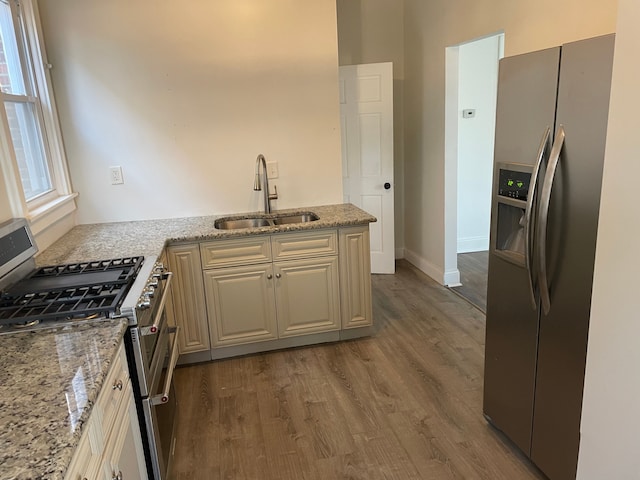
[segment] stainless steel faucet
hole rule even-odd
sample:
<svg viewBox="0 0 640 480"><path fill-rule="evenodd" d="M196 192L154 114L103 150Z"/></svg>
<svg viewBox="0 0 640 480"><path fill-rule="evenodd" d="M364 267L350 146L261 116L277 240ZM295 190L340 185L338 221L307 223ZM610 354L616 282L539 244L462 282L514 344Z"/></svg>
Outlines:
<svg viewBox="0 0 640 480"><path fill-rule="evenodd" d="M263 190L264 204L265 213L267 214L271 213L271 209L270 200L274 200L278 199L277 188L274 184L274 189L275 193L271 194L269 191L268 177L265 157L261 153L257 157L255 167L255 172L254 191L258 191ZM262 166L264 181L264 191L261 185L260 176L260 164Z"/></svg>

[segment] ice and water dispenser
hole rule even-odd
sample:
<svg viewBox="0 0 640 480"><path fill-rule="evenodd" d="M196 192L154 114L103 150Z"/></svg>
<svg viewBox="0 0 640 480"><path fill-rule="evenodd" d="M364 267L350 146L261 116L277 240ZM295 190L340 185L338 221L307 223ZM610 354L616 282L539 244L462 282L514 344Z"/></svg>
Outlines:
<svg viewBox="0 0 640 480"><path fill-rule="evenodd" d="M518 164L512 164L498 163L496 167L494 182L494 210L492 218L494 224L492 225L494 242L491 247L494 253L513 263L523 266L525 261L526 209L533 166Z"/></svg>

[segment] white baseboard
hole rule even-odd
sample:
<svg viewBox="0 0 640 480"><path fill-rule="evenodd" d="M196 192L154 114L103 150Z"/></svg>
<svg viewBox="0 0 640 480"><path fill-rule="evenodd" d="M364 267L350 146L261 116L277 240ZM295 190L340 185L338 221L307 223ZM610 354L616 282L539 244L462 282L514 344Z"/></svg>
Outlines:
<svg viewBox="0 0 640 480"><path fill-rule="evenodd" d="M445 272L444 277L444 285L448 287L457 287L462 286L460 279L460 273L458 269L456 269Z"/></svg>
<svg viewBox="0 0 640 480"><path fill-rule="evenodd" d="M431 263L411 250L405 249L405 259L411 263L424 273L442 285L449 286L456 286L460 285L460 275L457 269L445 272L443 269Z"/></svg>
<svg viewBox="0 0 640 480"><path fill-rule="evenodd" d="M457 242L457 253L467 253L472 252L485 251L489 249L489 238L485 236L480 236L478 237L473 237L459 238Z"/></svg>

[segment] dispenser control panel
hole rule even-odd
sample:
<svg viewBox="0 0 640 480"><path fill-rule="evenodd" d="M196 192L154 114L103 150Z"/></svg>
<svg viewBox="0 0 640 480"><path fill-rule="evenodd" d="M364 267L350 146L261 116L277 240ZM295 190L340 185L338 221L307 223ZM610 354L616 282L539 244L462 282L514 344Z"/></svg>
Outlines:
<svg viewBox="0 0 640 480"><path fill-rule="evenodd" d="M531 178L531 172L525 172L506 169L499 169L498 190L498 195L524 201L526 202Z"/></svg>

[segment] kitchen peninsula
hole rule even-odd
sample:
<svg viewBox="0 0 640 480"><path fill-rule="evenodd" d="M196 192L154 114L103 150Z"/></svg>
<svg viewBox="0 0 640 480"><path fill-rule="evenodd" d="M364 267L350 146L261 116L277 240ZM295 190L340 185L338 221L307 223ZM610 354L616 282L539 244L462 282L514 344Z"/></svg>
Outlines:
<svg viewBox="0 0 640 480"><path fill-rule="evenodd" d="M147 261L162 260L175 273L175 278L169 315L176 314L169 321L182 327L179 336L180 363L190 363L281 348L346 339L370 334L372 330L370 287L369 224L377 219L351 203L274 211L270 214L250 213L222 217L211 216L86 225L77 226L37 258L41 265L129 255L144 255ZM284 223L226 229L215 228L223 223L236 225L240 221L290 218L294 216L310 216L315 220L302 223Z"/></svg>
<svg viewBox="0 0 640 480"><path fill-rule="evenodd" d="M206 245L245 239L267 239L271 256L271 239L290 256L279 264L298 266L312 256L317 256L318 263L335 265L333 284L339 292L335 300L338 310L338 323L319 333L313 325L308 336L304 330L277 330L271 340L230 342L241 345L210 344L193 359L197 360L219 358L210 352L223 351L225 356L251 351L350 338L339 334L343 331L352 332L352 336L360 336L371 332L368 226L376 218L349 204L342 204L277 211L273 215L295 215L301 212L313 212L318 218L314 221L228 230L215 229L214 223L220 217L214 216L116 223L77 226L36 258L38 266L144 254L145 262L153 262L164 257L170 248L189 245L204 249ZM25 356L36 355L41 363L47 356L42 348L52 350L50 359L57 358L71 368L64 377L48 375L57 390L46 394L48 398L55 398L62 407L35 412L31 407L17 421L16 414L0 416L3 445L9 446L1 456L0 477L19 480L37 478L62 480L83 434L83 426L89 421L93 405L100 393L101 382L108 376L121 343L125 322L117 319L60 328L20 333L4 337L1 355L27 362ZM34 398L41 389L44 370L28 375L21 375L19 365L5 371L4 375L10 375L2 384L2 400L11 412L14 404L32 406L28 400ZM355 309L368 311L365 319L350 325L344 317ZM301 234L306 249L286 249L297 242L279 242L283 239L292 240L294 234ZM87 357L83 352L88 348L92 349L95 366L86 364ZM76 379L78 371L87 371L83 386ZM10 383L15 387L10 396L4 387ZM256 214L239 214L232 218L250 218ZM96 338L91 333L94 329L102 335ZM270 269L272 260L270 255L266 263ZM17 356L11 353L17 349L23 353ZM137 297L141 293L131 290L130 294ZM175 286L182 286L178 275ZM82 389L87 391L74 400ZM184 321L177 314L176 323ZM51 359L52 368L60 370ZM274 253L273 266L278 263ZM210 271L225 270L217 267ZM61 351L60 341L66 349ZM220 340L213 332L211 337Z"/></svg>

